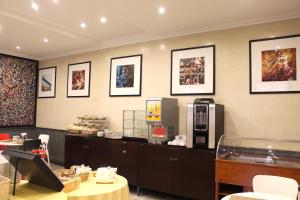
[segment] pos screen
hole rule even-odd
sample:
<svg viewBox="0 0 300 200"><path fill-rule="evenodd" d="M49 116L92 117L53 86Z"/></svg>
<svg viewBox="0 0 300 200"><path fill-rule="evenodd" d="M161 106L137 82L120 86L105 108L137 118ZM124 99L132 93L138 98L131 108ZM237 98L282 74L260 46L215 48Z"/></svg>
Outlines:
<svg viewBox="0 0 300 200"><path fill-rule="evenodd" d="M38 155L28 152L12 149L7 149L2 152L3 155L5 155L9 156L9 161L15 168L17 162L17 170L24 176L26 176L29 182L30 183L38 185L57 191L60 191L65 187L59 179L49 167L45 161L41 159Z"/></svg>

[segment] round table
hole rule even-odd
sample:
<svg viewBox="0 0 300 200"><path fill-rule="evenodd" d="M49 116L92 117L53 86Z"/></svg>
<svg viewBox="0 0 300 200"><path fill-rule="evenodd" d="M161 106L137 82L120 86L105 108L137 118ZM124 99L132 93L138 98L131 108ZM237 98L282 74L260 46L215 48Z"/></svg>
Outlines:
<svg viewBox="0 0 300 200"><path fill-rule="evenodd" d="M79 188L73 191L66 193L62 191L61 192L57 192L37 185L31 184L26 181L21 181L21 183L17 184L16 191L16 195L14 196L10 194L9 200L130 200L130 195L127 180L123 177L118 175L114 183L110 184L96 184L96 178L90 176L88 180L80 184Z"/></svg>
<svg viewBox="0 0 300 200"><path fill-rule="evenodd" d="M96 178L90 176L88 180L85 182L81 183L79 189L77 189L68 193L67 192L68 200L129 200L130 198L127 180L123 177L118 175L116 178L114 183L110 184L97 184L96 182Z"/></svg>
<svg viewBox="0 0 300 200"><path fill-rule="evenodd" d="M10 139L8 140L0 140L0 144L1 146L14 147L19 147L23 145L23 142L15 142Z"/></svg>
<svg viewBox="0 0 300 200"><path fill-rule="evenodd" d="M249 199L244 198L247 200L250 200L250 198L253 198L253 200L257 199L270 200L295 200L290 198L278 195L271 194L265 193L247 192L245 192L241 193L237 193L225 196L220 200L230 200L239 199L233 197L248 197ZM243 199L241 198L240 198L241 200ZM234 198L231 198L232 197Z"/></svg>

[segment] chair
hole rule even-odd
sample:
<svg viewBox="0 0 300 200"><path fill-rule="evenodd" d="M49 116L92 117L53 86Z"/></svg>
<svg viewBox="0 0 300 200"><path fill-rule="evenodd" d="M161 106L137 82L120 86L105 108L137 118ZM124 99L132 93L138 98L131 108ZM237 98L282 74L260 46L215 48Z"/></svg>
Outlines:
<svg viewBox="0 0 300 200"><path fill-rule="evenodd" d="M296 199L298 194L298 184L296 180L289 178L276 176L266 175L256 175L253 179L253 188L254 192L264 193L268 193L276 195L284 196L292 199Z"/></svg>
<svg viewBox="0 0 300 200"><path fill-rule="evenodd" d="M10 134L6 133L1 133L0 136L0 140L6 140L10 139ZM1 145L0 146L0 151L4 150L5 148L5 146Z"/></svg>
<svg viewBox="0 0 300 200"><path fill-rule="evenodd" d="M26 139L28 140L24 140L23 145L23 150L26 151L30 151L34 149L38 149L39 148L41 144L41 140L39 139Z"/></svg>
<svg viewBox="0 0 300 200"><path fill-rule="evenodd" d="M39 138L41 141L41 148L46 151L47 156L47 160L49 167L50 165L50 160L48 148L49 137L50 136L45 134L41 134L40 133Z"/></svg>

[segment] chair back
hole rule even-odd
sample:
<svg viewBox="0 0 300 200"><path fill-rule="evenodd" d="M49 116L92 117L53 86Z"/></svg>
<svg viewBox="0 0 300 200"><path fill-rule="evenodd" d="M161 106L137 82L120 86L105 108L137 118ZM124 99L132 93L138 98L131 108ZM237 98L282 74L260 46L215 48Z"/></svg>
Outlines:
<svg viewBox="0 0 300 200"><path fill-rule="evenodd" d="M34 149L39 149L39 148L41 144L41 140L39 139L28 139L24 141L23 146L23 150L26 151L30 151Z"/></svg>
<svg viewBox="0 0 300 200"><path fill-rule="evenodd" d="M1 133L0 136L0 140L6 140L10 139L10 134L6 133ZM0 151L4 150L6 147L2 145L0 145Z"/></svg>
<svg viewBox="0 0 300 200"><path fill-rule="evenodd" d="M266 175L256 175L253 179L253 188L254 192L264 193L268 193L276 195L284 196L292 199L296 199L298 194L298 184L296 180L289 178L276 176Z"/></svg>
<svg viewBox="0 0 300 200"><path fill-rule="evenodd" d="M10 134L6 133L0 133L0 140L6 140L10 139Z"/></svg>
<svg viewBox="0 0 300 200"><path fill-rule="evenodd" d="M49 135L44 134L40 134L39 137L40 141L41 139L41 144L47 146L49 141Z"/></svg>

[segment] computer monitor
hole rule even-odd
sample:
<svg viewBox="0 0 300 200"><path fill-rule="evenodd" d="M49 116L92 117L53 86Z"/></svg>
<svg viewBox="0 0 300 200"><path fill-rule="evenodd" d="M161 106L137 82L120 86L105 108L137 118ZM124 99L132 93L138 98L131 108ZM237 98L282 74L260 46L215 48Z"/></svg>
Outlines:
<svg viewBox="0 0 300 200"><path fill-rule="evenodd" d="M9 156L9 161L24 177L25 175L29 182L30 183L38 185L57 191L61 191L64 187L64 186L60 180L50 168L45 161L41 159L38 155L28 152L12 149L7 149L2 152L3 155L5 155Z"/></svg>

